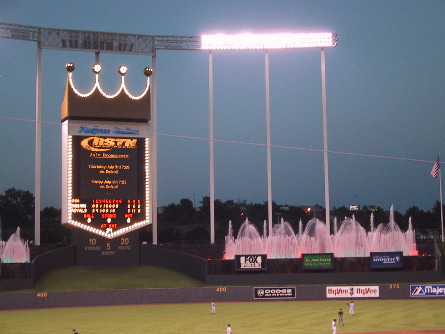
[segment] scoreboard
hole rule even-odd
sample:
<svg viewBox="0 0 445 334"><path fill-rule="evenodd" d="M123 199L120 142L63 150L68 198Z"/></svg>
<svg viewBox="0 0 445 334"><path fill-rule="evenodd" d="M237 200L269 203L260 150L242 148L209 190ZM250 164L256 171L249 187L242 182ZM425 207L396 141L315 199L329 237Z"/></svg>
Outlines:
<svg viewBox="0 0 445 334"><path fill-rule="evenodd" d="M138 263L139 253L139 235L137 230L152 223L150 196L151 192L150 171L150 124L151 118L150 79L153 70L148 67L142 71L146 77L145 90L137 96L131 94L125 84L125 76L128 69L123 65L118 68L121 83L119 88L114 94L108 94L102 89L100 80L101 64L95 64L92 68L95 78L93 88L88 92L81 93L75 86L73 76L75 68L74 63L66 63L68 73L65 89L65 94L61 106L62 138L62 223L75 227L72 234L77 250L77 259L79 264L130 264Z"/></svg>
<svg viewBox="0 0 445 334"><path fill-rule="evenodd" d="M107 124L100 123L100 126L86 122L71 122L66 125L66 143L67 147L66 168L66 212L67 222L77 227L102 237L110 239L120 236L150 223L149 143L149 137L139 137L144 131L138 128L136 124L125 125L126 131L116 131L116 128L121 129L123 125Z"/></svg>

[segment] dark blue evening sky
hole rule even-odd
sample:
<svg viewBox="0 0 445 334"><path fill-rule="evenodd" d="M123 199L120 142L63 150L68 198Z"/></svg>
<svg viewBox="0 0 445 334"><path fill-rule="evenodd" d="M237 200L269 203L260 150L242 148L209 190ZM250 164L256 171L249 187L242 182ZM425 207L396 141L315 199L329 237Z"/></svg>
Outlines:
<svg viewBox="0 0 445 334"><path fill-rule="evenodd" d="M162 35L191 36L221 32L225 33L336 32L339 39L338 47L326 50L328 135L331 207L351 204L378 205L388 210L392 203L401 212L413 205L429 211L439 198L439 181L428 174L439 151L445 152L445 1L296 1L206 1L92 0L69 1L0 0L0 22L54 28ZM321 95L320 50L270 50L272 173L273 200L279 204L300 205L324 204L323 140ZM214 51L215 137L215 197L224 201L229 199L260 203L267 200L264 51ZM209 194L208 59L206 51L159 51L157 56L159 157L159 206L187 198L198 201ZM0 193L11 187L34 192L34 144L36 45L31 42L0 39ZM75 81L84 92L90 89L94 79L91 69L95 59L94 53L44 50L42 88L42 208L48 206L60 207L61 183L60 105L63 98L66 76L65 63L72 61L76 64ZM144 84L143 67L152 65L150 57L101 53L102 81L107 92L114 92L119 85L118 66L124 64L129 67L127 79L134 95L142 91Z"/></svg>

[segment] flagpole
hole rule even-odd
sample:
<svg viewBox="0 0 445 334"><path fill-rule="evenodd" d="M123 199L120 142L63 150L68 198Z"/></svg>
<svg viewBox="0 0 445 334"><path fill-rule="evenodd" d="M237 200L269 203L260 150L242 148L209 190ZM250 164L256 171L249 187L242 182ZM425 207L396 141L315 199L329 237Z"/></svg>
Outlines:
<svg viewBox="0 0 445 334"><path fill-rule="evenodd" d="M442 175L440 166L440 150L438 156L439 156L438 161L439 159L439 176L440 194L440 198L441 224L441 236L442 234L441 240L443 244L444 241L444 228L443 211L443 207L442 188L442 179L441 175Z"/></svg>

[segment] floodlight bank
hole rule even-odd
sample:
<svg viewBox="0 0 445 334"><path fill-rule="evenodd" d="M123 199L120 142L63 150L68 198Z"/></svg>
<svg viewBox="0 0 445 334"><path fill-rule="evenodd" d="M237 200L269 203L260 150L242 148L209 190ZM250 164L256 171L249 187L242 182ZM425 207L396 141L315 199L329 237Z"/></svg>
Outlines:
<svg viewBox="0 0 445 334"><path fill-rule="evenodd" d="M227 35L223 34L209 35L205 35L201 36L202 49L223 49L227 50L240 49L282 49L305 48L314 48L335 47L338 41L335 33L306 33L294 34L290 33L280 34L251 34L247 33L245 34Z"/></svg>

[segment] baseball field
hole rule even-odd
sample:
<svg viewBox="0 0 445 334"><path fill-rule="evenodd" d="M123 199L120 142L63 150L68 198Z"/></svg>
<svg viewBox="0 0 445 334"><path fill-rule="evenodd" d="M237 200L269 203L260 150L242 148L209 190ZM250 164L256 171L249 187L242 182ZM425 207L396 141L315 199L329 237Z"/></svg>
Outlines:
<svg viewBox="0 0 445 334"><path fill-rule="evenodd" d="M406 300L355 300L355 315L349 315L348 311L347 300L317 301L280 301L232 302L216 303L216 314L210 314L210 303L192 303L170 304L94 307L41 309L35 310L9 310L0 312L0 334L70 334L74 328L81 334L102 334L127 333L131 334L166 333L222 334L230 322L233 334L244 333L266 334L309 333L331 333L331 323L334 318L338 319L338 312L341 307L345 313L344 320L345 326L337 326L337 333L445 333L445 299L408 299ZM48 291L143 288L194 287L205 286L205 284L167 269L152 267L129 266L124 270L114 267L71 267L53 271L44 276L32 291ZM14 291L20 293L26 291Z"/></svg>
<svg viewBox="0 0 445 334"><path fill-rule="evenodd" d="M331 333L331 323L334 318L338 319L337 312L341 308L345 311L344 326L338 326L337 333L445 333L445 300L357 300L355 304L355 315L348 315L346 301L264 302L216 303L216 314L210 314L210 303L146 305L109 307L98 307L5 311L0 312L0 333L5 334L70 334L74 328L81 334L118 333L145 334L150 333L172 333L223 334L229 322L234 334L243 333L268 334L313 333Z"/></svg>

